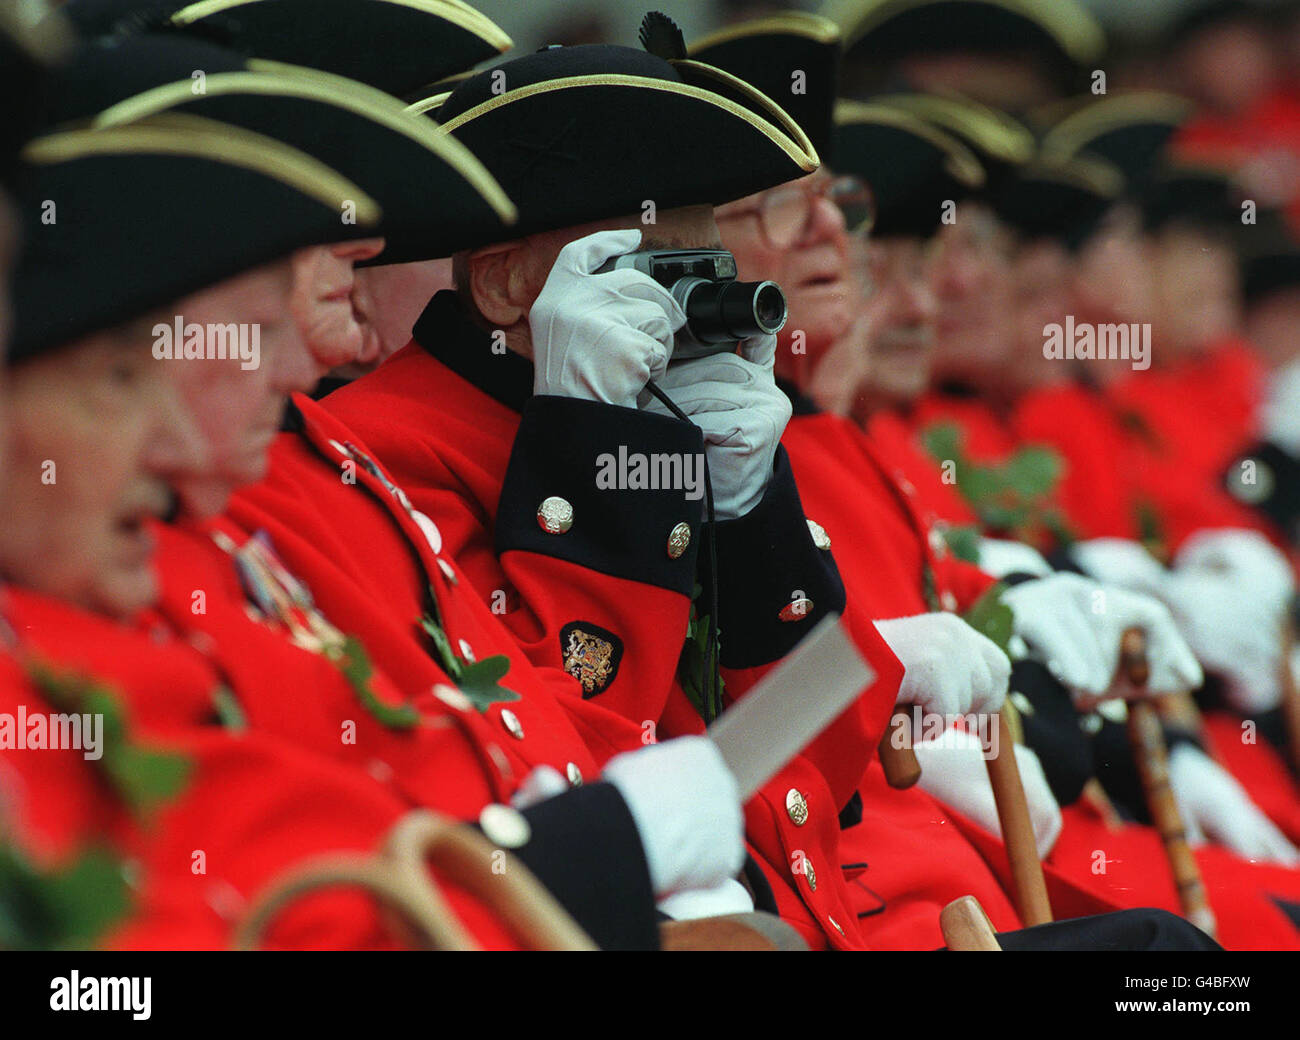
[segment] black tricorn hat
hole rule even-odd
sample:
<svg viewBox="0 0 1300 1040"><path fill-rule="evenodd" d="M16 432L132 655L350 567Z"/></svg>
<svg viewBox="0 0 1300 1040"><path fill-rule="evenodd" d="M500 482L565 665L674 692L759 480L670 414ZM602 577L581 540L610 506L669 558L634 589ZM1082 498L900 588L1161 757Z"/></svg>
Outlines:
<svg viewBox="0 0 1300 1040"><path fill-rule="evenodd" d="M991 201L1000 218L1026 239L1054 238L1070 249L1077 249L1088 238L1123 191L1125 182L1122 174L1114 165L1098 157L1080 155L1067 158L1037 158L1018 168L1005 180Z"/></svg>
<svg viewBox="0 0 1300 1040"><path fill-rule="evenodd" d="M1091 99L1054 124L1042 137L1041 148L1044 156L1069 157L1085 151L1110 161L1122 171L1131 190L1139 191L1156 169L1169 141L1192 113L1192 103L1176 95L1157 92L1136 91L1107 95Z"/></svg>
<svg viewBox="0 0 1300 1040"><path fill-rule="evenodd" d="M1032 132L1023 124L1009 114L980 102L956 95L927 93L902 93L878 96L872 100L913 114L960 141L977 156L986 173L985 193L991 195L999 190L1001 183L1036 155L1037 144Z"/></svg>
<svg viewBox="0 0 1300 1040"><path fill-rule="evenodd" d="M1227 168L1206 164L1170 163L1159 170L1145 183L1140 201L1145 229L1151 233L1172 225L1188 225L1222 233L1234 233L1241 223L1244 195Z"/></svg>
<svg viewBox="0 0 1300 1040"><path fill-rule="evenodd" d="M240 56L208 43L169 33L99 40L86 47L61 78L55 107L62 119L88 119L94 127L122 125L161 112L176 111L215 119L266 135L314 156L378 198L385 214L379 226L365 233L385 235L387 245L378 262L391 263L440 258L479 242L494 231L499 238L516 218L515 208L486 169L458 142L425 119L407 113L401 101L372 87L330 73ZM204 69L200 92L191 74L194 69Z"/></svg>
<svg viewBox="0 0 1300 1040"><path fill-rule="evenodd" d="M127 125L105 129L79 128L53 131L31 140L22 153L27 166L18 194L19 210L25 221L25 248L14 281L15 324L10 356L15 362L144 314L167 303L310 245L331 243L379 222L380 206L359 187L314 158L267 137L200 117L172 113L149 117Z"/></svg>
<svg viewBox="0 0 1300 1040"><path fill-rule="evenodd" d="M785 12L724 28L689 45L689 56L725 70L766 94L799 123L819 153L828 155L832 142L834 101L838 95L839 68L842 51L839 27L827 19L801 12Z"/></svg>
<svg viewBox="0 0 1300 1040"><path fill-rule="evenodd" d="M363 82L397 96L405 96L431 82L505 53L513 43L495 23L460 0L199 0L187 4L176 0L71 0L67 13L85 36L158 29L166 25L195 32L252 56L320 69Z"/></svg>
<svg viewBox="0 0 1300 1040"><path fill-rule="evenodd" d="M835 108L836 134L831 166L839 172L854 174L867 182L875 200L876 217L871 229L872 235L929 237L941 223L946 203L956 202L981 188L985 180L984 170L973 152L955 138L907 111L882 104L840 101Z"/></svg>
<svg viewBox="0 0 1300 1040"><path fill-rule="evenodd" d="M1045 68L1057 71L1062 78L1070 78L1100 58L1105 48L1104 32L1089 11L1074 0L827 0L821 11L842 27L849 61L893 61L915 54L966 52L1036 56Z"/></svg>
<svg viewBox="0 0 1300 1040"><path fill-rule="evenodd" d="M0 177L7 181L12 171L17 152L25 140L42 126L46 118L46 87L50 68L64 60L72 47L73 37L70 27L55 13L33 25L21 18L16 7L7 4L0 7L0 95L6 106L6 117L0 125Z"/></svg>
<svg viewBox="0 0 1300 1040"><path fill-rule="evenodd" d="M1281 211L1274 209L1260 209L1256 224L1241 224L1236 236L1240 260L1240 270L1243 299L1249 304L1277 292L1300 287L1300 242Z"/></svg>
<svg viewBox="0 0 1300 1040"><path fill-rule="evenodd" d="M518 207L521 216L514 235L521 236L642 212L647 202L662 210L692 205L719 205L806 175L819 168L818 154L799 125L770 99L740 79L704 63L683 58L670 60L642 51L610 44L551 48L511 60L472 77L457 87L440 107L418 104L411 107L433 116L484 163Z"/></svg>

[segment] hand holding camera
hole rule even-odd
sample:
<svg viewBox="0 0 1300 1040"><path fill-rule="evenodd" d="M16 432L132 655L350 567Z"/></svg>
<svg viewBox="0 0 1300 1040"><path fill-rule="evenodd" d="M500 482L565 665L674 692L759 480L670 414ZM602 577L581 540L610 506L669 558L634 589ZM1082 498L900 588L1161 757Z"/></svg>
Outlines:
<svg viewBox="0 0 1300 1040"><path fill-rule="evenodd" d="M686 323L686 315L669 291L652 278L636 269L620 269L594 275L609 259L636 249L641 243L641 232L634 229L598 232L563 247L529 315L535 364L534 393L577 398L632 408L648 381L662 377L673 349L675 333Z"/></svg>

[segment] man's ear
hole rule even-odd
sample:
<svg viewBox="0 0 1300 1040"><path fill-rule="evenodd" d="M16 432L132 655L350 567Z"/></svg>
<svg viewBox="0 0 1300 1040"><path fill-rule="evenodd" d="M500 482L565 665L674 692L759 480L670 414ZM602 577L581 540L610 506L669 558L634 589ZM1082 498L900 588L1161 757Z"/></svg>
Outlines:
<svg viewBox="0 0 1300 1040"><path fill-rule="evenodd" d="M533 301L526 291L526 280L521 262L522 241L514 241L487 246L472 251L467 258L468 287L478 311L490 325L500 328L508 328L525 319Z"/></svg>

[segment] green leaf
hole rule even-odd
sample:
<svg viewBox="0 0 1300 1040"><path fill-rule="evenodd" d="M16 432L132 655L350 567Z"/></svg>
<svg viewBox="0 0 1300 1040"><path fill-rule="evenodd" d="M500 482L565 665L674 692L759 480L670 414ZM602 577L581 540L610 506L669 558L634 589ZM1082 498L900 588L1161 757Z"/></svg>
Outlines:
<svg viewBox="0 0 1300 1040"><path fill-rule="evenodd" d="M1004 469L1009 486L1023 499L1040 499L1050 494L1060 478L1062 466L1059 456L1052 450L1040 447L1026 447L1020 449L1006 461Z"/></svg>
<svg viewBox="0 0 1300 1040"><path fill-rule="evenodd" d="M135 814L144 814L178 795L185 787L190 774L191 764L188 758L180 754L146 749L134 744L120 745L117 752L111 755L105 752L102 765Z"/></svg>
<svg viewBox="0 0 1300 1040"><path fill-rule="evenodd" d="M449 677L457 681L461 677L462 666L461 662L451 646L450 641L444 630L433 617L426 615L420 620L422 627L433 643L442 664Z"/></svg>
<svg viewBox="0 0 1300 1040"><path fill-rule="evenodd" d="M963 616L966 622L1001 648L1005 653L1009 653L1009 642L1013 633L1014 617L1013 611L1001 598L1006 589L1005 585L999 582L988 589Z"/></svg>
<svg viewBox="0 0 1300 1040"><path fill-rule="evenodd" d="M979 528L973 525L966 525L946 528L943 533L948 548L956 558L975 564L979 563L979 543L980 537Z"/></svg>
<svg viewBox="0 0 1300 1040"><path fill-rule="evenodd" d="M945 422L933 425L922 432L922 442L927 452L938 462L953 461L960 469L964 461L964 454L962 450L962 433L958 424Z"/></svg>
<svg viewBox="0 0 1300 1040"><path fill-rule="evenodd" d="M504 655L495 655L463 666L458 683L459 688L480 712L485 712L492 703L515 701L522 699L518 693L500 685L500 681L508 672L510 665L508 657Z"/></svg>
<svg viewBox="0 0 1300 1040"><path fill-rule="evenodd" d="M62 713L78 712L102 716L102 755L94 764L134 814L142 815L156 808L159 804L177 796L187 783L191 767L190 758L180 753L151 749L130 738L124 710L116 694L107 686L78 675L62 675L42 664L34 662L28 665L29 675L43 697Z"/></svg>
<svg viewBox="0 0 1300 1040"><path fill-rule="evenodd" d="M17 848L0 844L0 949L78 949L94 946L103 933L130 910L131 898L121 860L107 849L91 847L65 868L45 872L31 865Z"/></svg>
<svg viewBox="0 0 1300 1040"><path fill-rule="evenodd" d="M363 645L354 636L347 636L336 663L356 694L364 708L382 725L396 729L408 729L420 724L420 715L415 708L407 704L391 705L380 700L370 686L373 669Z"/></svg>

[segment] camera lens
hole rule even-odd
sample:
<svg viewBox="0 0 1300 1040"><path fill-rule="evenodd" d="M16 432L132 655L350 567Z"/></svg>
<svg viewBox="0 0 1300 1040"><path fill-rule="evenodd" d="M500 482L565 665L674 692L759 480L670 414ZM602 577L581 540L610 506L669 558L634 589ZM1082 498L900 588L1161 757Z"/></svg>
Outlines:
<svg viewBox="0 0 1300 1040"><path fill-rule="evenodd" d="M712 281L696 278L682 278L670 290L686 313L691 334L702 343L718 343L738 341L763 333L776 333L784 326L787 316L786 300L780 287L773 282Z"/></svg>

